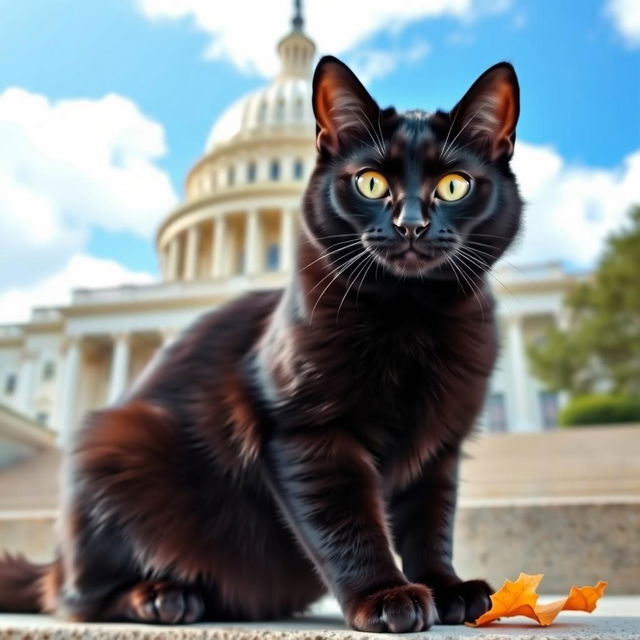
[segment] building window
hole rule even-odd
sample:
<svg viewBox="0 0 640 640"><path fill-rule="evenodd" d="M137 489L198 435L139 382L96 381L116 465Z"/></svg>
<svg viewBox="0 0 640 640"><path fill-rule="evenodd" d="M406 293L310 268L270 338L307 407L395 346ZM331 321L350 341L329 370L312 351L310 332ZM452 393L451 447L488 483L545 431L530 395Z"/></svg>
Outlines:
<svg viewBox="0 0 640 640"><path fill-rule="evenodd" d="M49 381L53 379L55 375L55 361L47 361L44 365L42 373L42 381Z"/></svg>
<svg viewBox="0 0 640 640"><path fill-rule="evenodd" d="M303 102L301 98L298 98L295 103L294 114L295 121L296 120L302 120L303 116Z"/></svg>
<svg viewBox="0 0 640 640"><path fill-rule="evenodd" d="M485 411L487 426L491 432L503 432L507 431L507 422L505 397L504 393L497 392L488 395L485 406Z"/></svg>
<svg viewBox="0 0 640 640"><path fill-rule="evenodd" d="M38 412L35 417L37 422L42 425L46 425L49 417L47 412Z"/></svg>
<svg viewBox="0 0 640 640"><path fill-rule="evenodd" d="M279 245L274 243L267 246L266 265L268 271L274 271L278 270L279 266Z"/></svg>
<svg viewBox="0 0 640 640"><path fill-rule="evenodd" d="M240 275L244 273L246 269L245 268L245 255L242 249L236 256L234 267L234 275Z"/></svg>
<svg viewBox="0 0 640 640"><path fill-rule="evenodd" d="M17 384L17 379L16 375L12 373L7 376L5 380L5 386L4 390L6 395L10 396L14 394Z"/></svg>
<svg viewBox="0 0 640 640"><path fill-rule="evenodd" d="M302 160L296 160L294 163L294 179L296 180L300 180L303 178L304 170L304 164Z"/></svg>
<svg viewBox="0 0 640 640"><path fill-rule="evenodd" d="M555 392L543 390L538 393L542 421L544 429L551 429L557 426L557 421L559 410L558 394Z"/></svg>
<svg viewBox="0 0 640 640"><path fill-rule="evenodd" d="M285 102L283 98L280 98L277 103L276 110L276 119L279 123L280 122L284 120L285 108Z"/></svg>
<svg viewBox="0 0 640 640"><path fill-rule="evenodd" d="M263 124L266 120L267 112L267 105L265 101L262 101L259 108L258 115L258 122Z"/></svg>
<svg viewBox="0 0 640 640"><path fill-rule="evenodd" d="M280 163L276 160L275 160L271 162L270 167L270 179L273 181L278 181L280 178Z"/></svg>
<svg viewBox="0 0 640 640"><path fill-rule="evenodd" d="M252 183L256 181L257 171L256 163L252 162L247 166L247 182Z"/></svg>
<svg viewBox="0 0 640 640"><path fill-rule="evenodd" d="M233 186L235 182L235 170L233 166L229 166L227 172L227 185L229 186Z"/></svg>

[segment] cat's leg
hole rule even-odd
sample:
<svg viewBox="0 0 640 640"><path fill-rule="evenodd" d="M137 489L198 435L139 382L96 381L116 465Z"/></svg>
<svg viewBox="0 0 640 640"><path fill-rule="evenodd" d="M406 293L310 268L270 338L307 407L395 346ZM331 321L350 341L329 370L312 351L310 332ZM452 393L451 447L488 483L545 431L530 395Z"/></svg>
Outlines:
<svg viewBox="0 0 640 640"><path fill-rule="evenodd" d="M491 607L489 596L493 591L484 580L463 581L457 576L452 563L453 527L457 495L457 475L459 448L452 448L444 451L434 460L425 465L421 475L410 485L392 497L390 506L395 544L402 559L404 572L410 580L428 585L432 589L440 623L445 624L459 624L476 619Z"/></svg>
<svg viewBox="0 0 640 640"><path fill-rule="evenodd" d="M435 611L429 589L421 584L411 584L396 566L393 558L380 487L380 478L368 452L352 438L340 432L277 433L266 443L265 453L272 490L285 515L319 572L338 600L349 624L358 630L374 632L408 632L428 629L434 621Z"/></svg>
<svg viewBox="0 0 640 640"><path fill-rule="evenodd" d="M126 531L105 523L96 524L86 509L86 501L77 496L77 504L67 512L66 532L60 564L63 568L56 589L57 595L52 598L48 609L66 619L78 621L128 621L161 624L188 624L202 619L205 613L213 617L218 611L219 599L215 589L201 585L182 584L168 580L144 580L133 550L126 538Z"/></svg>
<svg viewBox="0 0 640 640"><path fill-rule="evenodd" d="M128 621L154 623L190 623L202 618L204 611L204 600L199 588L177 584L167 581L144 581L136 565L131 547L118 529L104 524L95 526L83 507L77 504L72 512L72 522L67 524L68 537L64 541L64 547L61 563L63 574L56 587L56 594L50 601L49 610L66 619L78 621Z"/></svg>
<svg viewBox="0 0 640 640"><path fill-rule="evenodd" d="M200 587L160 579L150 581L148 575L171 575L171 564L161 570L143 559L152 553L176 514L161 512L162 498L171 497L170 487L166 486L172 458L164 453L169 447L166 440L170 435L167 417L155 408L140 404L110 409L92 414L80 432L66 462L64 501L60 526L60 576L52 591L49 609L65 619L84 621L126 620L161 623L188 623L201 618L205 609L204 592ZM135 524L155 516L156 536L141 536L135 529ZM149 493L149 487L159 492L155 503Z"/></svg>

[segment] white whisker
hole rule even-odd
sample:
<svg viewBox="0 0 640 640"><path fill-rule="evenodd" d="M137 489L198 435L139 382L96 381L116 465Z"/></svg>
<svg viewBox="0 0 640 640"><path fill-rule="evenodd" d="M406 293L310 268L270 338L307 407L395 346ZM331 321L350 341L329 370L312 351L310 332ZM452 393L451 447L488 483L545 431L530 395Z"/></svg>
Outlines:
<svg viewBox="0 0 640 640"><path fill-rule="evenodd" d="M355 256L350 258L341 268L337 269L332 273L338 272L336 274L326 287L323 290L318 297L310 315L310 323L312 323L315 310L320 300L324 294L335 280L347 269L358 260L367 252L364 249ZM317 283L315 287L311 291L317 287L320 283Z"/></svg>
<svg viewBox="0 0 640 640"><path fill-rule="evenodd" d="M362 264L357 267L347 280L347 284L345 292L341 300L336 313L336 322L338 321L339 313L351 287L356 281L358 276L364 267L368 263L365 259ZM349 281L353 278L352 282Z"/></svg>
<svg viewBox="0 0 640 640"><path fill-rule="evenodd" d="M361 244L359 239L355 240L343 241L349 244L344 245L346 246L336 247L335 246L330 250L321 251L322 255L315 259L311 262L301 269L302 272L314 264L325 258L332 255L346 250L353 247ZM343 243L336 243L339 244L345 244Z"/></svg>
<svg viewBox="0 0 640 640"><path fill-rule="evenodd" d="M465 123L458 132L449 145L448 149L440 156L446 161L449 155L451 148L455 142L462 133L466 128L475 118L480 112L478 109Z"/></svg>

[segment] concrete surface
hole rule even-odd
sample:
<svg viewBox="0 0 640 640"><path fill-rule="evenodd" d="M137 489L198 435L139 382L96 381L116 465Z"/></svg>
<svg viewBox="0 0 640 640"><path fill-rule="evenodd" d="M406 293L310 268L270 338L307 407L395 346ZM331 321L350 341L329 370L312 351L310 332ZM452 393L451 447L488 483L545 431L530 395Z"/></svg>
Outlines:
<svg viewBox="0 0 640 640"><path fill-rule="evenodd" d="M201 624L184 627L114 624L77 624L60 622L45 616L0 614L0 639L6 640L179 640L320 640L325 638L331 640L363 640L396 637L389 634L372 634L349 631L345 626L334 601L327 599L318 605L310 615L295 620L267 623ZM513 618L477 629L460 626L435 626L428 632L402 635L408 638L432 638L439 640L456 640L476 637L482 640L534 640L640 640L640 597L604 596L593 614L572 612L562 613L551 627L540 627L525 618Z"/></svg>

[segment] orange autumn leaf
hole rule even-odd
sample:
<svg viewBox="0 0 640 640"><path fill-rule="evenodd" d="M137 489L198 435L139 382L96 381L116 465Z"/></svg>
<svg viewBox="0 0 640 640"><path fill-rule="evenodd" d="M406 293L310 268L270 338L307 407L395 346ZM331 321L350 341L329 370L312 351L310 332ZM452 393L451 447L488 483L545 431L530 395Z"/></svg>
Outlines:
<svg viewBox="0 0 640 640"><path fill-rule="evenodd" d="M543 626L549 626L562 610L572 610L592 612L595 608L597 602L604 592L608 583L601 581L594 586L572 587L569 594L566 598L544 605L538 605L538 595L536 590L545 574L529 575L522 572L516 581L506 580L501 589L491 596L492 608L468 626L479 626L487 624L503 617L524 616L531 618Z"/></svg>

